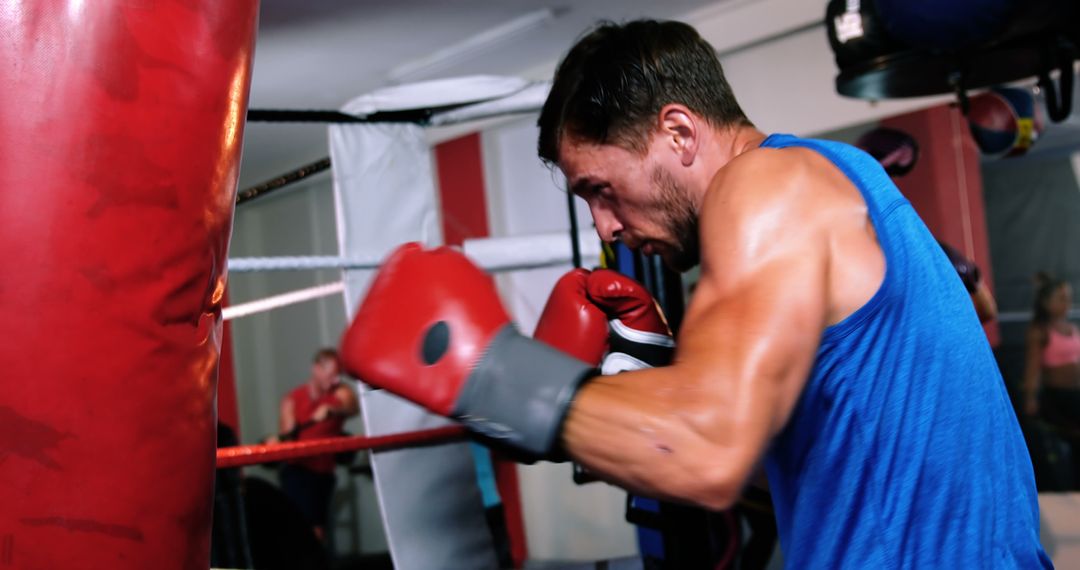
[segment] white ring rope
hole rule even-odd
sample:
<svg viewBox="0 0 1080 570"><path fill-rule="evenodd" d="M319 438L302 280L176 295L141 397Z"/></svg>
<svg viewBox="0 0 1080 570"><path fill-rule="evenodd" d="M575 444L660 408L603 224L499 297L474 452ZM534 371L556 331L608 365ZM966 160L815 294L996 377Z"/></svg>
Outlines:
<svg viewBox="0 0 1080 570"><path fill-rule="evenodd" d="M466 239L461 249L478 265L489 272L502 272L564 265L571 262L571 243L566 232L494 238ZM228 271L236 272L315 270L320 269L371 270L378 268L384 256L369 256L365 259L348 259L336 256L281 256L233 258L228 261ZM578 239L584 259L598 259L600 249L594 232L590 229L580 231Z"/></svg>
<svg viewBox="0 0 1080 570"><path fill-rule="evenodd" d="M568 233L555 233L510 237L465 240L462 250L485 271L495 273L549 267L566 266L571 263L570 242ZM380 260L370 259L347 259L335 256L284 256L280 257L261 257L233 258L229 260L228 271L235 272L333 269L344 270L371 270L379 268ZM224 308L222 312L225 321L344 292L344 283L339 281L332 283L294 291ZM583 230L578 237L583 259L590 263L599 258L599 245L592 230Z"/></svg>
<svg viewBox="0 0 1080 570"><path fill-rule="evenodd" d="M344 285L342 281L331 283L264 298L259 300L226 307L222 311L222 316L225 321L243 317L302 302L344 292Z"/></svg>
<svg viewBox="0 0 1080 570"><path fill-rule="evenodd" d="M250 257L229 259L229 272L245 273L250 272L338 269L361 270L375 270L381 265L375 262L328 256L284 256L282 257ZM497 263L478 263L482 269L494 273L559 266L571 263L570 256L566 254L563 258L533 261L508 261Z"/></svg>
<svg viewBox="0 0 1080 570"><path fill-rule="evenodd" d="M228 263L228 271L234 272L289 271L296 270L343 269L378 269L379 261L350 259L334 256L278 256L276 257L253 257L231 258Z"/></svg>

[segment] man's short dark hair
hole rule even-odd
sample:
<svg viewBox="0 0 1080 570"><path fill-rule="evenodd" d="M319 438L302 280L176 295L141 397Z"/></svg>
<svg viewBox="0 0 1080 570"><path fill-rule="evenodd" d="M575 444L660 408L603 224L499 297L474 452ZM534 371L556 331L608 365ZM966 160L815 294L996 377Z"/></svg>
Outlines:
<svg viewBox="0 0 1080 570"><path fill-rule="evenodd" d="M337 364L339 361L338 353L335 348L325 347L320 349L314 354L312 362L317 363L327 360L331 360Z"/></svg>
<svg viewBox="0 0 1080 570"><path fill-rule="evenodd" d="M690 25L672 21L637 20L622 25L604 21L578 41L559 65L549 94L538 121L540 132L538 150L540 157L549 163L557 163L560 141L567 132L588 142L616 145L640 153L645 153L648 136L656 127L656 118L663 105L681 103L717 127L745 125L751 124L736 101L713 48Z"/></svg>

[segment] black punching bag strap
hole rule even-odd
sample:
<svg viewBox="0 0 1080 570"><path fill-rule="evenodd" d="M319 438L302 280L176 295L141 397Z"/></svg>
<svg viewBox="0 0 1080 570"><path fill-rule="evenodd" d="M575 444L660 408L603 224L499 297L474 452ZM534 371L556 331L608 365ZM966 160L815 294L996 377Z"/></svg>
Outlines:
<svg viewBox="0 0 1080 570"><path fill-rule="evenodd" d="M1062 122L1070 115L1072 108L1072 98L1074 83L1073 62L1078 58L1077 47L1065 37L1058 37L1055 41L1049 42L1043 52L1044 66L1039 75L1039 85L1044 93L1048 117L1054 122ZM1056 62L1059 73L1057 89L1050 76L1050 71Z"/></svg>

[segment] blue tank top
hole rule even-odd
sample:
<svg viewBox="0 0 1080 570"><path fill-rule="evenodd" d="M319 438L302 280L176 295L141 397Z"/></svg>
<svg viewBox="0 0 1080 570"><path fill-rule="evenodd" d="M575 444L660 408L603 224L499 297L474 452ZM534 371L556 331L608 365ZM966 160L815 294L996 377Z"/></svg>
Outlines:
<svg viewBox="0 0 1080 570"><path fill-rule="evenodd" d="M787 425L773 441L765 460L786 567L795 569L938 568L1052 568L1039 542L1039 514L1031 461L998 367L964 286L939 245L907 201L873 158L849 145L773 134L762 143L762 148L807 147L825 156L853 182L863 195L886 262L885 278L876 294L852 315L824 331L812 371Z"/></svg>

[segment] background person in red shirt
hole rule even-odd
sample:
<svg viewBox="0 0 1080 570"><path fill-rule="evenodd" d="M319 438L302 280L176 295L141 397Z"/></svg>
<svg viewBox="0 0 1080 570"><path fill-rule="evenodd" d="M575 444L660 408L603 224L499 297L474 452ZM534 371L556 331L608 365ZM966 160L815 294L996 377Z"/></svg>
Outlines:
<svg viewBox="0 0 1080 570"><path fill-rule="evenodd" d="M279 429L281 436L271 439L272 443L283 440L300 441L342 436L344 421L359 412L358 400L355 391L341 381L339 360L336 350L324 347L314 354L310 375L305 383L291 391L283 398L280 406ZM280 481L283 492L296 504L308 519L318 537L323 540L331 500L335 486L335 455L323 455L291 460L282 465Z"/></svg>

